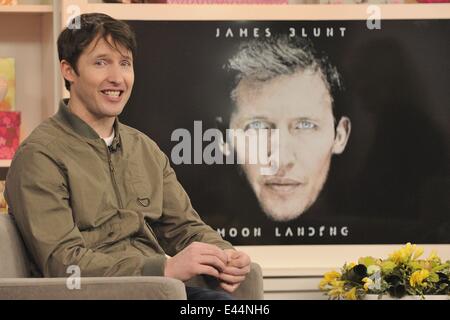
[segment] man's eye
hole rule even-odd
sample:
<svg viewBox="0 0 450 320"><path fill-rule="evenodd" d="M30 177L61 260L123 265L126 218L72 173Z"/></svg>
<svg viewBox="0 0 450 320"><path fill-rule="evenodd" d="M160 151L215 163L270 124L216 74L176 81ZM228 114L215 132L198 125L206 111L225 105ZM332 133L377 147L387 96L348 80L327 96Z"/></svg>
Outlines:
<svg viewBox="0 0 450 320"><path fill-rule="evenodd" d="M295 129L314 129L318 126L317 125L307 120L301 120L296 124Z"/></svg>
<svg viewBox="0 0 450 320"><path fill-rule="evenodd" d="M130 67L132 65L130 61L125 60L121 62L121 65L126 67Z"/></svg>
<svg viewBox="0 0 450 320"><path fill-rule="evenodd" d="M265 129L269 129L272 127L267 122L261 121L254 121L249 123L244 127L244 131L246 131L250 129L256 130Z"/></svg>
<svg viewBox="0 0 450 320"><path fill-rule="evenodd" d="M99 66L103 66L106 65L106 61L104 60L96 60L95 65Z"/></svg>

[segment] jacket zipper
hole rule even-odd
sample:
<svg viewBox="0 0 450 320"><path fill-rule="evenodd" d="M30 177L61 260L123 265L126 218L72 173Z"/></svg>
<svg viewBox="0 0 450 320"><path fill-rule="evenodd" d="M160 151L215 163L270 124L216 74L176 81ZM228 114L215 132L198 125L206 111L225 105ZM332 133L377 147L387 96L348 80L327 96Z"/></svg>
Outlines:
<svg viewBox="0 0 450 320"><path fill-rule="evenodd" d="M115 170L112 161L110 152L107 146L108 161L113 185L120 208L123 209L123 203L121 198L120 195L116 180L115 174Z"/></svg>

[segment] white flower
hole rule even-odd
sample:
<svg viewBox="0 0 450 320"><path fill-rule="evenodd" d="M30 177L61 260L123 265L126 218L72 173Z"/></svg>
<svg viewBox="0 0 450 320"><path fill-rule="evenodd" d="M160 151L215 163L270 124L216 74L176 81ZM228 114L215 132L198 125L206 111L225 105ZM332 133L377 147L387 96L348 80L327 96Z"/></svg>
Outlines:
<svg viewBox="0 0 450 320"><path fill-rule="evenodd" d="M380 266L376 265L370 265L367 269L367 274L370 275L374 274L375 272L379 272L381 270Z"/></svg>

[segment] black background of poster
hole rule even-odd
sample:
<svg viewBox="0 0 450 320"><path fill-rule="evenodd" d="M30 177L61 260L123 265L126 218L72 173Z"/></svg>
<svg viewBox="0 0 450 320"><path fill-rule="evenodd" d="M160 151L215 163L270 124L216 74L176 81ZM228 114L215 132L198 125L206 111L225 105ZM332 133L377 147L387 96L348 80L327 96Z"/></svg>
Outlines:
<svg viewBox="0 0 450 320"><path fill-rule="evenodd" d="M171 142L171 133L178 128L187 128L193 135L194 119L203 121L203 130L216 127L215 118L230 111L229 80L224 74L222 67L242 39L238 37L215 37L216 27L223 31L231 27L237 36L240 27L248 29L251 36L253 28L259 28L260 36L264 36L264 28L270 28L271 33L285 32L292 26L299 34L303 26L318 50L326 52L343 76L346 92L339 105L352 120L352 132L345 153L334 158L326 185L315 205L297 219L286 223L276 223L265 217L245 180L234 165L173 165L180 181L188 193L194 206L205 222L216 228L224 228L226 239L237 245L322 244L383 244L412 242L419 243L450 243L450 177L449 172L450 58L450 20L396 20L382 22L382 30L368 30L365 21L283 21L249 22L129 21L137 34L139 48L135 63L136 80L132 97L120 118L123 123L130 125L149 135L169 157L172 149L178 142ZM335 37L327 37L322 34L327 27L334 27ZM313 27L321 27L322 37L311 37ZM339 36L339 27L346 27L345 37ZM231 228L236 228L238 234L235 238L229 235ZM342 227L348 227L348 236L339 234ZM253 236L253 228L261 228L260 236ZM303 227L306 234L297 236L297 228ZM243 228L249 228L250 236L242 236ZM336 236L329 235L334 226L338 232ZM325 228L320 235L320 225ZM315 235L308 236L312 229Z"/></svg>

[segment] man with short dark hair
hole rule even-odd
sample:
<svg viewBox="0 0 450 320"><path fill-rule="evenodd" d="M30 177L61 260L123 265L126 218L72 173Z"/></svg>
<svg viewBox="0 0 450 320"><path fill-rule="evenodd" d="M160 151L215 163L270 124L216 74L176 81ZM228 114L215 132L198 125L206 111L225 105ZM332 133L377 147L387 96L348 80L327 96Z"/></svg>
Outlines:
<svg viewBox="0 0 450 320"><path fill-rule="evenodd" d="M217 278L225 291L234 292L250 270L250 259L245 253L235 250L212 229L203 222L193 208L187 195L175 176L168 159L153 141L142 133L119 122L117 118L130 97L134 81L133 59L136 51L136 42L134 34L127 24L103 14L85 14L79 17L80 28L65 29L58 38L58 46L61 71L71 98L61 102L58 113L41 124L22 144L17 152L9 170L5 195L39 274L48 277L65 277L69 266L75 265L80 268L82 277L97 276L167 276L185 281L197 275L208 275ZM197 288L187 288L188 298L230 299L226 293Z"/></svg>

